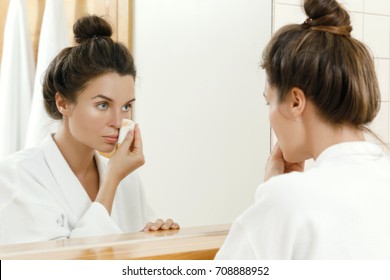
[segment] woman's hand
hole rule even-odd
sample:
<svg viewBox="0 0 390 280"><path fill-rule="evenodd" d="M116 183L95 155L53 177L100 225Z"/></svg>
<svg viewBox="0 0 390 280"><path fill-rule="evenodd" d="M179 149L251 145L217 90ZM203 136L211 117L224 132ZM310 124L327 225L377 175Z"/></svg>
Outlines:
<svg viewBox="0 0 390 280"><path fill-rule="evenodd" d="M167 219L165 222L161 219L159 219L154 222L155 223L149 222L147 223L142 231L147 232L152 231L165 230L174 229L178 229L180 228L179 224L178 224L171 219Z"/></svg>
<svg viewBox="0 0 390 280"><path fill-rule="evenodd" d="M130 130L122 143L119 147L114 153L111 157L108 166L108 175L113 180L119 183L123 179L129 174L144 164L145 160L144 158L142 140L138 124L135 124L134 131Z"/></svg>
<svg viewBox="0 0 390 280"><path fill-rule="evenodd" d="M113 202L117 188L120 182L129 174L144 164L144 159L141 135L138 125L135 125L134 131L129 131L121 145L113 154L108 162L107 171L101 182L97 196L95 201L100 203L107 209L108 213L111 213Z"/></svg>
<svg viewBox="0 0 390 280"><path fill-rule="evenodd" d="M285 160L283 156L283 153L278 144L277 142L267 161L264 179L264 181L266 181L272 177L275 176L282 174L288 173L294 171L302 172L304 169L304 162L294 163L290 163Z"/></svg>

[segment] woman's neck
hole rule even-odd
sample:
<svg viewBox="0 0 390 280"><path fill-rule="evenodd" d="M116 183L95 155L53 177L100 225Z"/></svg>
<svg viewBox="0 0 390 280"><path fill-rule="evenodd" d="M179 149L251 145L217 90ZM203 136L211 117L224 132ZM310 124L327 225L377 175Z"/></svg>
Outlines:
<svg viewBox="0 0 390 280"><path fill-rule="evenodd" d="M358 129L346 125L342 125L336 126L324 123L317 123L316 128L311 130L311 135L309 135L310 140L309 141L311 149L311 153L314 160L326 149L331 146L345 142L360 141L365 141L364 133Z"/></svg>
<svg viewBox="0 0 390 280"><path fill-rule="evenodd" d="M305 111L304 124L306 133L308 153L311 155L314 160L326 149L331 146L341 143L345 142L360 141L365 141L364 133L360 130L350 125L343 124L339 125L330 124L329 122L324 121L322 117L318 113L314 106L308 101L307 106Z"/></svg>
<svg viewBox="0 0 390 280"><path fill-rule="evenodd" d="M62 124L58 131L53 138L63 156L67 162L71 169L77 177L83 177L92 169L90 168L95 168L95 163L94 158L95 150L76 140L72 135L66 125Z"/></svg>

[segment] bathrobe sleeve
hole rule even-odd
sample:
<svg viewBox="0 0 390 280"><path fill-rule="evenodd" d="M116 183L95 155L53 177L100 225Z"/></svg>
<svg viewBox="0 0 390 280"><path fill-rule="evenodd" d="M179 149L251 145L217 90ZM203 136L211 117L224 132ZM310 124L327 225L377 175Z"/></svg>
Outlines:
<svg viewBox="0 0 390 280"><path fill-rule="evenodd" d="M97 202L93 202L82 218L78 222L76 227L70 233L69 238L81 237L98 235L102 235L113 234L122 232L116 224L111 218L105 207L101 204Z"/></svg>
<svg viewBox="0 0 390 280"><path fill-rule="evenodd" d="M52 208L48 205L31 203L22 197L16 197L0 210L0 244L23 243L82 237L120 233L121 232L117 225L111 219L103 205L93 202L85 214L79 221L75 228L70 229L66 223L66 216L55 208Z"/></svg>

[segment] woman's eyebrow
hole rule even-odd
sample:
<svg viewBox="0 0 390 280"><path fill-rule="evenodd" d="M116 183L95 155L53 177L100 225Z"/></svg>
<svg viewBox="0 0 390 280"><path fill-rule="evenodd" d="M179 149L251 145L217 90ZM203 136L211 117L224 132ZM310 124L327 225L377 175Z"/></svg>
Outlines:
<svg viewBox="0 0 390 280"><path fill-rule="evenodd" d="M111 102L113 101L113 99L109 97L102 95L97 95L92 98L90 99L102 98L107 100ZM130 100L125 103L131 103L135 101L136 99L134 98Z"/></svg>
<svg viewBox="0 0 390 280"><path fill-rule="evenodd" d="M114 100L106 96L102 95L97 95L92 98L91 99L101 98L105 99L109 101L113 101Z"/></svg>

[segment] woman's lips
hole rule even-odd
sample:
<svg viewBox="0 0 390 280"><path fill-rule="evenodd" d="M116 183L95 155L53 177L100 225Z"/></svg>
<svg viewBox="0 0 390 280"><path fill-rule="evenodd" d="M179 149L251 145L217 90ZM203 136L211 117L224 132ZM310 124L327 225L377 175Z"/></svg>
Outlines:
<svg viewBox="0 0 390 280"><path fill-rule="evenodd" d="M103 137L107 140L105 141L111 144L116 144L118 140L118 136L105 136Z"/></svg>

